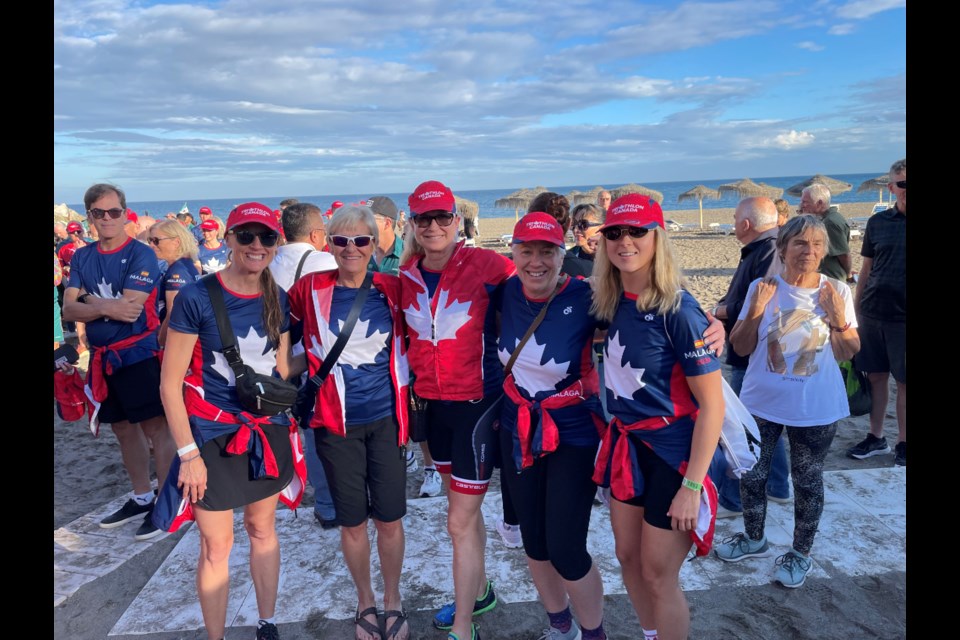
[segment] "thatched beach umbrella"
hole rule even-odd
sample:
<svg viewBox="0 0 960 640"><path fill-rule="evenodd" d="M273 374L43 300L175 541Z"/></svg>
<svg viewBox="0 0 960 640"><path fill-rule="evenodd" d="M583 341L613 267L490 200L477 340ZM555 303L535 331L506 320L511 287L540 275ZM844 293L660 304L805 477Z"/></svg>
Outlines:
<svg viewBox="0 0 960 640"><path fill-rule="evenodd" d="M878 197L880 202L883 203L883 195L887 188L889 181L889 175L885 174L865 181L858 187L857 191L858 193L872 190L873 189L878 189L879 193Z"/></svg>
<svg viewBox="0 0 960 640"><path fill-rule="evenodd" d="M590 190L577 194L572 201L568 198L572 207L580 204L589 203L596 204L599 193L606 190L603 186L597 186Z"/></svg>
<svg viewBox="0 0 960 640"><path fill-rule="evenodd" d="M791 187L786 191L790 195L800 197L804 189L814 183L820 183L828 188L832 196L835 196L850 190L853 188L851 184L825 176L821 174L817 174Z"/></svg>
<svg viewBox="0 0 960 640"><path fill-rule="evenodd" d="M698 202L700 217L700 228L703 228L702 202L704 198L720 199L721 195L718 191L707 187L703 185L698 185L693 188L683 193L678 196L678 202L682 202L685 200L696 199Z"/></svg>
<svg viewBox="0 0 960 640"><path fill-rule="evenodd" d="M58 205L54 205L54 222L66 223L72 221L82 222L85 217L69 207L64 203Z"/></svg>
<svg viewBox="0 0 960 640"><path fill-rule="evenodd" d="M735 182L722 185L718 187L718 192L722 194L729 192L736 193L739 198L754 197L768 197L772 199L779 198L782 194L784 190L768 185L755 183L750 178L744 178Z"/></svg>
<svg viewBox="0 0 960 640"><path fill-rule="evenodd" d="M455 196L456 208L458 213L465 219L476 219L479 212L479 206L477 202L459 196Z"/></svg>
<svg viewBox="0 0 960 640"><path fill-rule="evenodd" d="M536 196L548 190L542 186L538 186L531 189L521 189L495 201L495 207L500 208L515 208L515 220L519 220L519 210L525 210Z"/></svg>
<svg viewBox="0 0 960 640"><path fill-rule="evenodd" d="M577 190L572 190L565 195L572 208L575 206L576 199L584 192Z"/></svg>
<svg viewBox="0 0 960 640"><path fill-rule="evenodd" d="M635 193L647 196L659 204L663 202L663 193L650 189L634 183L631 183L611 190L611 198L614 200L627 194Z"/></svg>

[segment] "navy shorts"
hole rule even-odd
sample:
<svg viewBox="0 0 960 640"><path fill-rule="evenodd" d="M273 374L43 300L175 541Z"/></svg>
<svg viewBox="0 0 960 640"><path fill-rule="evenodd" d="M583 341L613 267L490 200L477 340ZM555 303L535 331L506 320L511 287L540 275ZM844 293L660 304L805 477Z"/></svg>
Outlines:
<svg viewBox="0 0 960 640"><path fill-rule="evenodd" d="M683 479L682 475L651 450L648 446L636 440L637 461L643 478L644 494L622 502L630 505L644 508L644 521L652 526L671 531L671 519L667 514L673 500L680 488Z"/></svg>
<svg viewBox="0 0 960 640"><path fill-rule="evenodd" d="M906 323L884 321L862 316L859 320L858 332L862 347L855 357L856 369L866 373L878 373L889 372L898 383L906 384Z"/></svg>
<svg viewBox="0 0 960 640"><path fill-rule="evenodd" d="M448 401L432 400L428 401L427 420L429 449L439 473L451 475L450 490L462 494L480 495L485 493L495 465L499 463L499 418L503 393L489 394L478 401Z"/></svg>
<svg viewBox="0 0 960 640"><path fill-rule="evenodd" d="M164 409L159 395L160 377L160 363L158 357L151 357L145 360L126 366L105 377L108 390L107 398L101 403L98 418L101 422L110 423L125 421L136 423L152 418L164 416Z"/></svg>
<svg viewBox="0 0 960 640"><path fill-rule="evenodd" d="M336 522L342 526L354 527L364 523L368 517L386 523L398 520L406 514L406 456L397 443L398 426L393 415L362 425L347 425L345 437L322 428L313 429L317 452L322 462L336 511Z"/></svg>

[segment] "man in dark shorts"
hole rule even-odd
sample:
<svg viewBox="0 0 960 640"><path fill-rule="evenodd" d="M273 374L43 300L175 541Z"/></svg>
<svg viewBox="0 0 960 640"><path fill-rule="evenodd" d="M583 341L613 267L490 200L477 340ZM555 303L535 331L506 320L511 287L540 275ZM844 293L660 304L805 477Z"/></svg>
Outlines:
<svg viewBox="0 0 960 640"><path fill-rule="evenodd" d="M893 376L897 389L896 408L898 432L894 461L897 466L906 466L906 185L906 160L894 162L890 170L888 188L896 199L894 206L871 217L868 221L861 251L863 262L854 299L862 348L856 357L857 368L868 374L871 386L872 404L870 415L870 431L864 440L846 452L849 457L861 459L891 452L883 433L883 425L889 393L889 375Z"/></svg>
<svg viewBox="0 0 960 640"><path fill-rule="evenodd" d="M79 248L73 256L70 280L65 291L63 313L65 319L85 323L87 345L92 351L87 381L87 391L96 409L90 424L96 434L100 421L110 423L119 443L124 464L133 486L132 497L118 510L100 521L101 528L113 528L138 518L144 520L134 536L139 540L150 539L162 533L150 520L155 498L150 481L150 443L152 443L159 486L163 484L174 453L174 445L167 426L159 394L160 370L157 331L159 324L156 312L156 285L159 275L158 262L154 251L124 233L124 226L127 221L125 195L118 187L106 184L95 184L83 196L89 222L99 232L99 242Z"/></svg>

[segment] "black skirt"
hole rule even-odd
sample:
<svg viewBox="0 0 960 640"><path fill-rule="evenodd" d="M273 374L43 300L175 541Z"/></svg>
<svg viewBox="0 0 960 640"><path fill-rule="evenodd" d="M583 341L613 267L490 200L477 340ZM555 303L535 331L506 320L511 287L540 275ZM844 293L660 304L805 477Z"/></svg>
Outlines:
<svg viewBox="0 0 960 640"><path fill-rule="evenodd" d="M266 476L254 480L248 453L237 455L227 453L226 448L234 433L224 434L204 443L199 451L207 469L207 487L204 497L198 503L202 508L212 511L229 510L247 505L280 493L293 480L294 468L288 425L264 424L262 428L276 459L278 470L278 478Z"/></svg>

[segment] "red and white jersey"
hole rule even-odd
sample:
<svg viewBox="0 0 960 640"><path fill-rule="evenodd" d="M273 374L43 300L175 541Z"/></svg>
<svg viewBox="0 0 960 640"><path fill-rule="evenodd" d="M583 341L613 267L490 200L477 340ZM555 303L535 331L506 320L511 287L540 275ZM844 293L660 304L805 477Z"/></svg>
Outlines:
<svg viewBox="0 0 960 640"><path fill-rule="evenodd" d="M331 308L338 271L313 272L300 278L288 292L292 321L303 321L303 336L310 376L317 373L337 337L330 329ZM390 360L390 374L393 386L397 422L399 426L398 446L404 445L408 437L408 424L407 417L409 373L405 340L406 332L403 315L400 310L400 283L396 276L376 272L373 276L373 289L369 295L385 294L393 322L392 334L389 338ZM323 428L340 435L346 435L346 388L340 364L351 351L351 344L363 340L358 335L351 334L343 352L318 392L313 418L309 424L310 428Z"/></svg>
<svg viewBox="0 0 960 640"><path fill-rule="evenodd" d="M497 335L491 298L495 290L516 271L513 261L488 249L465 247L462 240L456 247L439 278L439 282L432 296L420 268L420 256L416 256L400 267L402 306L410 336L409 357L416 393L423 398L454 401L475 400L502 389L503 379L502 367L497 354Z"/></svg>

